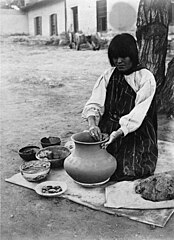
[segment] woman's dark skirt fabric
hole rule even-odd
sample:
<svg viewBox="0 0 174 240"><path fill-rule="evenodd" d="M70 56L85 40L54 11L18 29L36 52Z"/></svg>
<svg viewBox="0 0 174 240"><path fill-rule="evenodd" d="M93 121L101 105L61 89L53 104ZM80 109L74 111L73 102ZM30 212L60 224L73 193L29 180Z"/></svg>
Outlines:
<svg viewBox="0 0 174 240"><path fill-rule="evenodd" d="M157 116L156 111L155 98L154 98L143 122L139 128L134 132L130 133L124 137L121 137L108 146L107 151L113 155L116 159L117 163L117 168L110 180L122 181L123 180L133 180L139 178L143 178L149 176L153 174L155 170L158 156L157 137ZM119 119L123 116L129 113L135 106L135 102L136 94L129 84L125 81L124 75L120 74L116 69L110 79L107 89L105 104L105 111L100 121L99 126L102 132L110 134L111 132L115 131L120 127L119 123Z"/></svg>

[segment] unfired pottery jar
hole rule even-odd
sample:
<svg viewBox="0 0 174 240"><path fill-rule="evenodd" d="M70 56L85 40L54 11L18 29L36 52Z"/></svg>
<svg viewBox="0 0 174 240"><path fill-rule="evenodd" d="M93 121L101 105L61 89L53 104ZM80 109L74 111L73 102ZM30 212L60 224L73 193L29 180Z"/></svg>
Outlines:
<svg viewBox="0 0 174 240"><path fill-rule="evenodd" d="M64 168L70 177L74 179L77 182L83 184L98 184L102 183L107 182L116 169L117 163L115 158L104 149L101 148L101 143L106 142L108 138L106 138L102 141L101 142L97 142L90 136L89 132L81 132L76 134L75 134L71 137L74 143L75 143L75 147L71 154L65 160L64 164Z"/></svg>

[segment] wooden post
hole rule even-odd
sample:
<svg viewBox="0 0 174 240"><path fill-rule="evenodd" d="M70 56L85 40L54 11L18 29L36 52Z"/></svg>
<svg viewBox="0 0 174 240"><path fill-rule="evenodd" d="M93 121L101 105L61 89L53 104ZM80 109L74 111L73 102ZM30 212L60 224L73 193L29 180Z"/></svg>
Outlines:
<svg viewBox="0 0 174 240"><path fill-rule="evenodd" d="M65 33L67 33L67 7L66 0L64 0L65 14Z"/></svg>

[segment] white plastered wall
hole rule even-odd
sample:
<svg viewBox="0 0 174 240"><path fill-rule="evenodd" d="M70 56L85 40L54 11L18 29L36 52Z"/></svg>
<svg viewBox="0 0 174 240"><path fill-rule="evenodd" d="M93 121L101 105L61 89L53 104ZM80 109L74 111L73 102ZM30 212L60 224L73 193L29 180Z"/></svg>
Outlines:
<svg viewBox="0 0 174 240"><path fill-rule="evenodd" d="M57 22L58 34L59 34L65 31L65 10L63 1L57 3L55 3L51 5L47 5L36 8L28 11L29 29L30 36L31 35L35 35L35 30L34 21L35 17L41 16L42 18L42 36L50 36L50 15L53 14L57 14Z"/></svg>
<svg viewBox="0 0 174 240"><path fill-rule="evenodd" d="M73 23L73 15L72 8L78 6L78 16L79 30L83 31L86 34L96 32L96 25L97 27L96 18L96 0L68 0L67 3L67 29L69 29Z"/></svg>
<svg viewBox="0 0 174 240"><path fill-rule="evenodd" d="M0 34L2 35L19 34L28 34L28 22L27 15L23 13L20 11L15 10L11 9L1 9L0 14Z"/></svg>
<svg viewBox="0 0 174 240"><path fill-rule="evenodd" d="M78 6L78 16L79 30L81 30L85 33L87 34L89 33L93 33L97 31L97 23L96 4L97 0L67 0L67 29L70 29L73 24L73 18L72 7ZM110 15L115 4L120 3L126 3L128 7L128 8L132 8L134 12L134 21L132 25L127 27L129 28L127 29L123 29L123 31L127 30L125 31L135 30L136 26L136 21L138 9L139 1L141 0L107 0L107 25L108 31L117 31L122 30L121 27L115 28L110 24ZM128 18L130 16L126 15L122 17Z"/></svg>

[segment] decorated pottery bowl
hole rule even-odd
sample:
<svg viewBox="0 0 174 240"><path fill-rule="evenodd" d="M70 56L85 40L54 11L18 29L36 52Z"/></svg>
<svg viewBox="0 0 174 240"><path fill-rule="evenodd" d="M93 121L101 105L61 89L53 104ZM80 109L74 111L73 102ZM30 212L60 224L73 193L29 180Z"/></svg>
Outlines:
<svg viewBox="0 0 174 240"><path fill-rule="evenodd" d="M37 160L33 160L33 161L26 162L21 165L20 168L21 175L28 181L33 182L37 182L41 180L46 178L48 175L50 171L50 162L45 160L41 161Z"/></svg>
<svg viewBox="0 0 174 240"><path fill-rule="evenodd" d="M47 159L51 164L51 168L63 167L64 162L65 158L69 156L71 152L68 148L61 146L60 146L54 145L56 146L52 146L46 147L42 149L37 152L36 157L37 159L42 161L43 160Z"/></svg>
<svg viewBox="0 0 174 240"><path fill-rule="evenodd" d="M36 154L37 152L40 148L36 146L28 145L28 146L21 148L18 152L19 155L23 160L28 161L35 160L36 158Z"/></svg>

